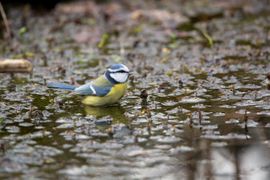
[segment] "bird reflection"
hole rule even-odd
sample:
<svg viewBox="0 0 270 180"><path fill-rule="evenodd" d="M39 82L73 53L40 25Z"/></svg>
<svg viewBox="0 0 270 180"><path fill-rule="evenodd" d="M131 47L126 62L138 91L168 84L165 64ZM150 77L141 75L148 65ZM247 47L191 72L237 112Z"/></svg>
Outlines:
<svg viewBox="0 0 270 180"><path fill-rule="evenodd" d="M112 118L113 120L113 124L118 123L124 123L124 124L128 123L129 120L128 119L125 115L125 109L119 105L114 105L116 106L100 107L85 106L85 112L87 115L91 115L98 119L103 117L108 116Z"/></svg>

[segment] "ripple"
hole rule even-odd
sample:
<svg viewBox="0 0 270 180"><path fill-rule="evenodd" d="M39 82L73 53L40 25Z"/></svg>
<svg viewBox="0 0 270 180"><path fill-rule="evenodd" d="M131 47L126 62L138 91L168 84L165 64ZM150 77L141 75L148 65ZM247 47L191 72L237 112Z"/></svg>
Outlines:
<svg viewBox="0 0 270 180"><path fill-rule="evenodd" d="M205 102L205 100L201 98L195 97L186 97L184 98L179 102L183 104L189 103L191 104Z"/></svg>

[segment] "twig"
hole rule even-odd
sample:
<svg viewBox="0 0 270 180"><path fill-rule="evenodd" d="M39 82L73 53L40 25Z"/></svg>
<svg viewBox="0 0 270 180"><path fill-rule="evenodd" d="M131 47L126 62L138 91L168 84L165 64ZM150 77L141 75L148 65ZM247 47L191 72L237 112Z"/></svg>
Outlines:
<svg viewBox="0 0 270 180"><path fill-rule="evenodd" d="M3 19L3 20L6 30L8 38L12 37L11 36L11 33L7 18L6 14L3 7L1 1L0 4L0 12Z"/></svg>

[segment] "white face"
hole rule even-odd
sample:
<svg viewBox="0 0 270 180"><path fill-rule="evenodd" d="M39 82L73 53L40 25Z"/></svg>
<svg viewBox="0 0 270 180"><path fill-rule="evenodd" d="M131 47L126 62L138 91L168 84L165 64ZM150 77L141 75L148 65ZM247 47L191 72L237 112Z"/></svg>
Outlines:
<svg viewBox="0 0 270 180"><path fill-rule="evenodd" d="M123 73L125 72L120 72L118 73L110 73L110 77L115 80L115 81L119 83L123 83L127 81L128 79L129 74L127 72Z"/></svg>

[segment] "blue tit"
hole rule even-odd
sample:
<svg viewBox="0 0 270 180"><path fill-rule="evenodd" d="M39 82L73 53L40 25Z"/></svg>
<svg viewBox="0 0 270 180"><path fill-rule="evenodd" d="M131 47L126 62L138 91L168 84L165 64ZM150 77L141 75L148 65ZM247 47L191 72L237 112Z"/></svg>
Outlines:
<svg viewBox="0 0 270 180"><path fill-rule="evenodd" d="M104 106L116 103L119 100L123 97L126 91L127 87L127 82L129 75L129 70L125 65L121 64L112 64L105 72L105 73L96 79L95 79L89 83L77 87L75 86L63 83L49 83L46 85L50 88L53 88L58 89L67 90L75 92L77 94L86 96L82 101L83 104L94 106Z"/></svg>

